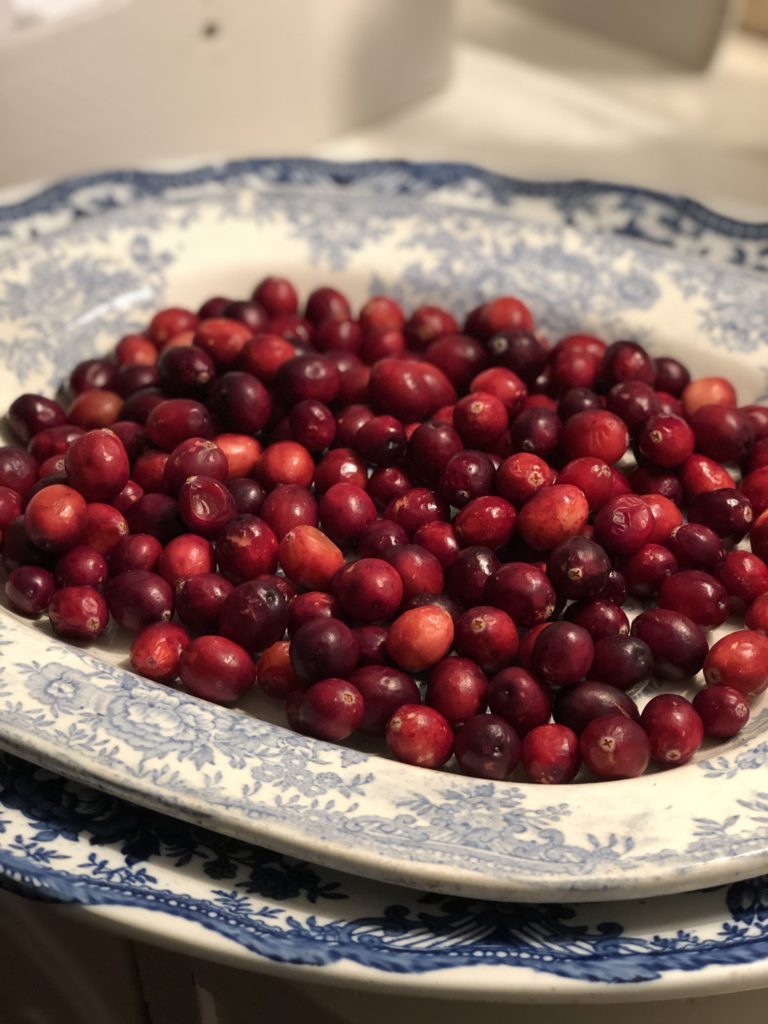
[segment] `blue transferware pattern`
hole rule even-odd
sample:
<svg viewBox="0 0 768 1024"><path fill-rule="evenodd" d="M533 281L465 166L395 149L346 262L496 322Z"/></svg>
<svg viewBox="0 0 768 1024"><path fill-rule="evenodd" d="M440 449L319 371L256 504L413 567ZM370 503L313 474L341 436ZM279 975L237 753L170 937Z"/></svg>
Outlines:
<svg viewBox="0 0 768 1024"><path fill-rule="evenodd" d="M656 351L675 344L692 352L698 366L720 365L725 349L734 354L729 370L749 397L760 389L749 352L765 342L768 324L768 225L748 225L717 216L691 202L649 192L591 183L539 184L519 182L466 166L273 160L245 162L170 175L129 172L67 182L16 206L0 209L0 228L8 240L0 259L0 384L11 389L54 387L74 361L141 323L159 303L198 301L210 286L243 293L261 271L285 268L304 286L335 279L356 299L385 288L409 303L441 300L461 312L485 296L511 290L523 296L552 335L581 327L612 336L634 334ZM298 736L248 714L219 708L137 678L118 664L119 652L87 653L4 614L0 618L0 644L8 645L0 674L0 742L8 749L114 792L283 851L391 881L481 897L537 899L544 885L550 898L578 900L645 895L746 877L768 868L768 822L761 806L763 786L744 772L713 769L711 759L664 776L659 783L670 811L662 823L654 812L658 798L646 780L599 787L601 815L594 816L594 787L555 789L489 783L402 767L380 757ZM760 732L712 754L731 763L760 760Z"/></svg>
<svg viewBox="0 0 768 1024"><path fill-rule="evenodd" d="M666 900L657 900L656 914L631 906L490 903L409 891L365 883L194 827L88 788L7 755L0 755L0 884L9 890L39 899L107 908L117 906L161 912L177 922L176 933L188 922L198 924L261 958L284 965L309 966L331 972L346 964L360 984L374 976L405 976L419 984L441 970L441 985L451 988L444 972L458 968L487 970L482 979L484 995L535 992L539 986L560 978L616 994L616 987L662 983L681 972L693 978L730 967L768 962L768 882L763 877L682 899L695 909L696 927L683 928Z"/></svg>

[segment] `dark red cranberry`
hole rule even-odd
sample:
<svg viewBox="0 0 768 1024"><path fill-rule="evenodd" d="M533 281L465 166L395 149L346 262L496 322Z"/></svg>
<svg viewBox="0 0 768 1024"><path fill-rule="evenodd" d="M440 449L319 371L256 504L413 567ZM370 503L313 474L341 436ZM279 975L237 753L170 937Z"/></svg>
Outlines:
<svg viewBox="0 0 768 1024"><path fill-rule="evenodd" d="M641 599L651 598L665 582L677 572L678 567L676 559L669 549L659 544L647 543L627 557L622 563L622 572L630 594Z"/></svg>
<svg viewBox="0 0 768 1024"><path fill-rule="evenodd" d="M51 456L65 453L71 443L78 437L83 435L85 431L82 427L72 424L63 425L47 428L32 437L29 443L29 454L36 463L41 463ZM11 470L9 466L0 473L0 481L8 486L14 486L3 478ZM19 455L13 455L11 465L19 465ZM20 449L10 448L5 448L3 453L12 452L16 453ZM3 460L6 464L12 458L5 453ZM35 478L37 475L37 465L35 465ZM25 493L20 488L16 487L21 493Z"/></svg>
<svg viewBox="0 0 768 1024"><path fill-rule="evenodd" d="M157 565L157 571L175 588L182 579L214 571L214 563L212 546L207 540L194 534L182 534L169 542L164 548Z"/></svg>
<svg viewBox="0 0 768 1024"><path fill-rule="evenodd" d="M354 446L357 452L367 461L378 466L391 466L402 461L405 454L407 439L401 422L392 416L381 415L375 416L364 424L356 434Z"/></svg>
<svg viewBox="0 0 768 1024"><path fill-rule="evenodd" d="M68 449L65 456L65 467L69 483L75 488L89 501L107 501L122 490L130 477L130 467L127 453L120 439L112 430L92 430L80 438L75 439Z"/></svg>
<svg viewBox="0 0 768 1024"><path fill-rule="evenodd" d="M693 453L695 441L693 430L683 418L665 413L657 413L646 420L639 433L638 446L640 453L652 464L666 468L678 467Z"/></svg>
<svg viewBox="0 0 768 1024"><path fill-rule="evenodd" d="M727 553L722 563L716 568L715 573L728 595L731 610L741 614L762 594L768 592L768 566L760 557L747 551L738 550Z"/></svg>
<svg viewBox="0 0 768 1024"><path fill-rule="evenodd" d="M560 435L560 420L556 413L544 408L531 408L521 411L510 423L510 439L513 451L530 453L545 459L556 449Z"/></svg>
<svg viewBox="0 0 768 1024"><path fill-rule="evenodd" d="M134 462L132 469L134 476L134 482L140 487L144 493L169 493L169 489L165 479L165 472L169 457L168 453L162 452L155 449L151 449L141 453Z"/></svg>
<svg viewBox="0 0 768 1024"><path fill-rule="evenodd" d="M189 642L189 638L185 630L179 626L171 623L154 623L142 630L131 644L130 659L132 668L143 676L159 682L170 683L178 673L181 655Z"/></svg>
<svg viewBox="0 0 768 1024"><path fill-rule="evenodd" d="M512 661L517 651L519 642L517 629L512 619L503 610L487 606L477 606L466 611L457 619L455 626L455 647L459 655L472 660L485 672L497 672Z"/></svg>
<svg viewBox="0 0 768 1024"><path fill-rule="evenodd" d="M413 488L413 482L400 466L378 467L368 479L367 490L378 509L383 509L389 507L391 503Z"/></svg>
<svg viewBox="0 0 768 1024"><path fill-rule="evenodd" d="M750 502L740 491L727 488L699 494L691 499L688 509L689 522L702 523L709 527L727 544L736 544L749 532L753 519L753 512Z"/></svg>
<svg viewBox="0 0 768 1024"><path fill-rule="evenodd" d="M378 520L369 525L359 538L357 546L358 553L361 557L370 558L380 558L388 548L409 543L409 538L405 530L396 522L389 520Z"/></svg>
<svg viewBox="0 0 768 1024"><path fill-rule="evenodd" d="M125 514L130 533L148 533L155 537L163 544L184 531L184 525L178 513L178 505L175 499L166 494L145 494L132 504Z"/></svg>
<svg viewBox="0 0 768 1024"><path fill-rule="evenodd" d="M358 666L375 665L385 665L389 663L386 648L388 633L386 627L378 625L357 626L353 631L359 646Z"/></svg>
<svg viewBox="0 0 768 1024"><path fill-rule="evenodd" d="M178 507L180 516L189 529L207 538L214 538L220 536L235 515L236 511L234 499L226 485L219 480L206 476L194 476L187 479L182 486L179 493Z"/></svg>
<svg viewBox="0 0 768 1024"><path fill-rule="evenodd" d="M443 467L438 479L438 490L441 496L454 507L461 508L475 498L490 494L493 487L496 471L493 462L489 456L482 452L468 450L454 454Z"/></svg>
<svg viewBox="0 0 768 1024"><path fill-rule="evenodd" d="M371 366L383 358L396 358L402 356L406 350L406 341L401 328L384 326L374 326L364 330L360 351L360 358L367 364Z"/></svg>
<svg viewBox="0 0 768 1024"><path fill-rule="evenodd" d="M529 731L523 738L521 756L523 767L529 779L537 784L561 784L571 782L578 772L581 762L579 750L579 740L575 733L565 725L555 724L542 724Z"/></svg>
<svg viewBox="0 0 768 1024"><path fill-rule="evenodd" d="M394 757L403 762L425 768L440 768L450 759L453 752L454 737L453 730L442 714L436 709L418 704L405 704L398 708L390 718L385 731L387 747Z"/></svg>
<svg viewBox="0 0 768 1024"><path fill-rule="evenodd" d="M570 622L563 621L552 623L539 634L534 644L531 655L531 664L534 674L548 685L557 687L570 685L580 681L590 672L594 654L594 645L590 635L584 628Z"/></svg>
<svg viewBox="0 0 768 1024"><path fill-rule="evenodd" d="M84 544L75 546L63 554L57 561L55 571L55 581L57 587L75 586L90 586L98 590L102 590L108 578L108 567L106 559L96 549Z"/></svg>
<svg viewBox="0 0 768 1024"><path fill-rule="evenodd" d="M7 527L12 521L22 514L23 502L22 496L18 492L6 487L0 485L0 529Z"/></svg>
<svg viewBox="0 0 768 1024"><path fill-rule="evenodd" d="M653 698L644 708L640 721L649 741L651 759L669 767L685 764L700 747L703 736L703 722L690 702L684 697L674 694L660 694Z"/></svg>
<svg viewBox="0 0 768 1024"><path fill-rule="evenodd" d="M23 565L53 567L53 556L45 552L32 543L27 534L24 517L20 516L2 529L2 537L1 546L3 565L10 572Z"/></svg>
<svg viewBox="0 0 768 1024"><path fill-rule="evenodd" d="M726 686L734 688L746 696L752 697L761 693L768 687L768 636L758 631L743 629L731 633L717 641L708 653L704 663L704 679L709 686Z"/></svg>
<svg viewBox="0 0 768 1024"><path fill-rule="evenodd" d="M35 457L22 449L3 445L0 449L0 486L5 486L15 491L24 497L35 483L37 479L37 461ZM50 455L63 454L63 452L51 452Z"/></svg>
<svg viewBox="0 0 768 1024"><path fill-rule="evenodd" d="M115 390L121 397L126 398L136 392L158 384L158 374L156 366L140 364L127 364L119 367L116 378Z"/></svg>
<svg viewBox="0 0 768 1024"><path fill-rule="evenodd" d="M450 334L455 334L458 328L456 321L451 313L437 306L424 305L415 309L403 327L410 348L420 351L425 349L436 339L443 335Z"/></svg>
<svg viewBox="0 0 768 1024"><path fill-rule="evenodd" d="M622 608L612 601L603 598L587 602L577 602L566 608L565 617L583 627L590 633L595 644L604 637L620 635L625 635L629 633L629 620Z"/></svg>
<svg viewBox="0 0 768 1024"><path fill-rule="evenodd" d="M319 618L308 622L299 629L292 638L290 653L291 663L298 678L305 684L329 677L346 678L356 667L359 654L359 648L352 630L338 619Z"/></svg>
<svg viewBox="0 0 768 1024"><path fill-rule="evenodd" d="M181 580L176 587L175 598L176 611L182 623L196 633L210 633L216 628L222 605L234 588L232 584L221 575L212 572L197 575Z"/></svg>
<svg viewBox="0 0 768 1024"><path fill-rule="evenodd" d="M120 421L136 422L144 427L153 409L167 399L164 391L156 387L147 387L133 393L125 400L119 414Z"/></svg>
<svg viewBox="0 0 768 1024"><path fill-rule="evenodd" d="M327 286L323 286L315 289L308 297L305 309L305 315L312 323L319 324L323 321L329 319L341 320L350 318L351 312L349 302L343 294L335 289Z"/></svg>
<svg viewBox="0 0 768 1024"><path fill-rule="evenodd" d="M216 542L216 552L220 570L226 578L235 583L241 583L265 573L273 573L277 566L278 541L272 529L260 518L250 515L240 515L231 519L226 528Z"/></svg>
<svg viewBox="0 0 768 1024"><path fill-rule="evenodd" d="M318 506L313 494L306 488L297 484L286 484L277 487L267 495L259 505L259 515L274 532L279 541L291 530L298 525L318 526Z"/></svg>
<svg viewBox="0 0 768 1024"><path fill-rule="evenodd" d="M431 487L435 487L451 457L463 451L462 440L452 425L435 420L431 420L418 426L408 440L407 449L407 467L414 480Z"/></svg>
<svg viewBox="0 0 768 1024"><path fill-rule="evenodd" d="M517 515L514 506L504 498L488 495L473 499L463 507L454 520L454 526L459 543L463 546L483 545L492 549L501 548L509 542L513 532Z"/></svg>
<svg viewBox="0 0 768 1024"><path fill-rule="evenodd" d="M606 410L584 411L571 417L563 424L562 435L562 448L569 459L588 457L598 458L611 465L619 461L626 451L629 443L629 435L624 421L614 414Z"/></svg>
<svg viewBox="0 0 768 1024"><path fill-rule="evenodd" d="M633 437L640 431L646 421L660 411L660 403L652 387L647 383L637 380L630 380L616 384L611 388L606 397L606 406L609 411L622 419Z"/></svg>
<svg viewBox="0 0 768 1024"><path fill-rule="evenodd" d="M228 482L227 485L234 500L237 515L245 514L257 515L266 496L265 489L256 481L249 478L240 478Z"/></svg>
<svg viewBox="0 0 768 1024"><path fill-rule="evenodd" d="M458 389L466 390L473 378L487 366L488 357L481 343L469 336L455 333L447 333L431 342L425 352L425 358L440 368Z"/></svg>
<svg viewBox="0 0 768 1024"><path fill-rule="evenodd" d="M366 404L352 404L345 407L338 415L335 421L335 443L343 448L353 446L356 435L360 428L374 416L372 411Z"/></svg>
<svg viewBox="0 0 768 1024"><path fill-rule="evenodd" d="M657 599L658 606L685 614L696 623L706 629L714 628L724 622L728 614L728 595L721 582L709 574L699 570L684 570L671 577L662 584Z"/></svg>
<svg viewBox="0 0 768 1024"><path fill-rule="evenodd" d="M438 559L444 570L451 566L458 556L460 549L455 530L452 524L435 520L421 525L415 532L413 536L414 543L425 548Z"/></svg>
<svg viewBox="0 0 768 1024"><path fill-rule="evenodd" d="M552 705L551 691L522 667L508 667L499 672L489 680L487 695L488 706L492 713L500 716L514 728L518 735L522 737L532 729L549 721Z"/></svg>
<svg viewBox="0 0 768 1024"><path fill-rule="evenodd" d="M272 409L272 403L268 392L262 383L252 374L240 371L230 371L215 381L211 389L209 403L211 410L226 429L252 435L258 433L268 422Z"/></svg>
<svg viewBox="0 0 768 1024"><path fill-rule="evenodd" d="M421 594L440 594L444 587L444 573L439 561L425 549L415 544L406 544L387 549L383 553L383 558L396 569L402 580L404 599Z"/></svg>
<svg viewBox="0 0 768 1024"><path fill-rule="evenodd" d="M604 353L600 374L602 380L609 384L619 382L631 380L639 380L649 384L654 384L656 376L656 369L652 359L641 345L631 341L617 341L609 346Z"/></svg>
<svg viewBox="0 0 768 1024"><path fill-rule="evenodd" d="M201 404L189 399L180 398L163 401L154 407L147 417L146 426L147 435L154 445L164 451L170 452L183 441L191 437L210 437L212 432L211 422L208 410ZM123 418L128 418L123 410Z"/></svg>
<svg viewBox="0 0 768 1024"><path fill-rule="evenodd" d="M315 349L320 352L339 351L358 353L361 349L363 338L362 331L357 321L350 319L339 319L327 318L316 326L313 339Z"/></svg>
<svg viewBox="0 0 768 1024"><path fill-rule="evenodd" d="M337 598L330 594L319 591L307 591L297 595L289 602L287 627L289 635L293 635L305 623L318 618L338 618L341 611Z"/></svg>
<svg viewBox="0 0 768 1024"><path fill-rule="evenodd" d="M438 662L433 669L426 689L426 703L440 712L450 724L455 725L465 721L484 710L486 703L487 679L481 669L472 661L466 658L448 657Z"/></svg>
<svg viewBox="0 0 768 1024"><path fill-rule="evenodd" d="M636 704L623 690L609 684L595 681L586 681L560 690L556 695L552 714L556 723L569 727L579 736L589 722L602 716L621 714L635 721L639 720L640 714Z"/></svg>
<svg viewBox="0 0 768 1024"><path fill-rule="evenodd" d="M750 629L757 630L768 633L768 594L760 594L747 610L744 621L746 626Z"/></svg>
<svg viewBox="0 0 768 1024"><path fill-rule="evenodd" d="M513 728L502 717L492 714L479 714L467 720L457 731L454 746L457 761L462 770L467 774L479 778L501 780L505 778L513 771L520 759L521 751L521 743Z"/></svg>
<svg viewBox="0 0 768 1024"><path fill-rule="evenodd" d="M557 412L559 417L563 421L578 413L590 410L605 408L605 400L599 395L588 387L579 386L568 389L561 396L558 402Z"/></svg>
<svg viewBox="0 0 768 1024"><path fill-rule="evenodd" d="M72 392L76 394L82 391L97 388L105 388L109 390L116 390L117 376L117 366L105 359L88 359L77 364L69 377L69 386ZM61 418L58 423L64 423L66 418Z"/></svg>
<svg viewBox="0 0 768 1024"><path fill-rule="evenodd" d="M290 697L286 708L289 724L298 731L317 738L337 742L347 738L359 725L363 715L363 700L356 687L344 679L330 677L316 683L305 690L297 690Z"/></svg>
<svg viewBox="0 0 768 1024"><path fill-rule="evenodd" d="M146 332L149 338L158 345L163 344L181 332L194 329L197 325L198 319L197 315L190 311L180 307L169 307L159 311L152 317Z"/></svg>
<svg viewBox="0 0 768 1024"><path fill-rule="evenodd" d="M654 668L654 657L648 644L638 637L625 635L609 635L595 642L594 658L590 674L593 679L611 684L622 691L630 690L640 686L649 680Z"/></svg>
<svg viewBox="0 0 768 1024"><path fill-rule="evenodd" d="M745 459L753 442L754 430L749 417L741 410L722 405L702 405L691 416L690 421L695 437L696 450L718 462L739 463Z"/></svg>
<svg viewBox="0 0 768 1024"><path fill-rule="evenodd" d="M500 438L508 426L508 417L506 408L500 399L491 394L483 392L473 392L458 401L454 409L453 420L455 428L465 445L472 448L487 448Z"/></svg>
<svg viewBox="0 0 768 1024"><path fill-rule="evenodd" d="M374 503L366 491L351 483L340 482L329 488L321 497L318 508L320 520L324 531L333 541L343 547L353 545L364 533L369 526L376 521L377 513Z"/></svg>
<svg viewBox="0 0 768 1024"><path fill-rule="evenodd" d="M48 552L62 552L75 545L81 537L84 525L86 501L79 492L64 484L53 484L40 490L31 497L27 504L24 515L25 527L30 540L38 547Z"/></svg>
<svg viewBox="0 0 768 1024"><path fill-rule="evenodd" d="M267 580L254 579L235 587L222 602L219 613L217 632L236 642L252 654L262 650L283 638L288 622L288 602L277 586Z"/></svg>
<svg viewBox="0 0 768 1024"><path fill-rule="evenodd" d="M315 400L328 405L332 403L338 394L340 383L340 371L331 359L318 354L297 355L283 363L277 371L277 384L283 399L289 407L305 400Z"/></svg>
<svg viewBox="0 0 768 1024"><path fill-rule="evenodd" d="M53 595L47 607L48 616L56 634L67 639L84 640L93 640L105 630L109 621L109 612L104 597L91 586L66 586L57 590Z"/></svg>
<svg viewBox="0 0 768 1024"><path fill-rule="evenodd" d="M660 495L678 504L682 504L683 496L683 488L678 478L673 471L664 470L660 468L646 465L640 465L628 475L633 492L642 496L651 493Z"/></svg>
<svg viewBox="0 0 768 1024"><path fill-rule="evenodd" d="M496 471L495 490L519 509L540 489L555 484L556 473L545 461L534 455L527 453L517 453L506 458Z"/></svg>
<svg viewBox="0 0 768 1024"><path fill-rule="evenodd" d="M223 311L223 317L241 324L255 334L268 328L269 318L265 310L258 302L237 300L229 302Z"/></svg>
<svg viewBox="0 0 768 1024"><path fill-rule="evenodd" d="M685 523L673 531L668 543L670 549L676 557L680 569L697 569L711 573L725 558L725 550L721 539L710 527L697 523Z"/></svg>
<svg viewBox="0 0 768 1024"><path fill-rule="evenodd" d="M596 717L584 727L579 740L580 752L586 766L598 779L620 779L633 778L643 774L650 758L650 744L645 732L639 724L621 713Z"/></svg>
<svg viewBox="0 0 768 1024"><path fill-rule="evenodd" d="M336 435L336 423L332 412L327 406L320 402L313 400L306 400L295 405L291 410L289 417L292 438L312 452L319 452L329 447L333 442Z"/></svg>
<svg viewBox="0 0 768 1024"><path fill-rule="evenodd" d="M680 396L685 388L690 382L690 374L684 365L676 359L669 357L657 357L654 361L656 374L655 385L656 389L670 394L676 397Z"/></svg>
<svg viewBox="0 0 768 1024"><path fill-rule="evenodd" d="M723 685L713 685L705 688L695 695L692 703L702 722L704 735L719 739L734 737L746 724L750 716L749 704L745 696L738 689Z"/></svg>
<svg viewBox="0 0 768 1024"><path fill-rule="evenodd" d="M111 499L111 503L116 510L125 515L130 508L145 494L143 488L133 480L129 480L121 491Z"/></svg>
<svg viewBox="0 0 768 1024"><path fill-rule="evenodd" d="M334 579L334 590L346 614L351 618L364 623L372 623L388 619L396 613L402 602L404 591L403 582L399 570L380 558L362 558L343 567Z"/></svg>
<svg viewBox="0 0 768 1024"><path fill-rule="evenodd" d="M61 426L66 423L67 417L64 410L57 402L40 395L27 393L20 396L13 401L7 412L8 423L16 436L25 443L44 430Z"/></svg>
<svg viewBox="0 0 768 1024"><path fill-rule="evenodd" d="M138 533L127 535L118 541L109 556L109 567L110 575L114 576L131 569L137 569L150 572L155 569L162 550L162 545L156 537L148 534Z"/></svg>
<svg viewBox="0 0 768 1024"><path fill-rule="evenodd" d="M298 298L295 287L288 279L277 276L268 276L259 282L253 291L252 300L261 306L270 317L279 314L295 314L298 309Z"/></svg>
<svg viewBox="0 0 768 1024"><path fill-rule="evenodd" d="M584 537L574 536L563 541L550 552L547 564L547 574L559 597L571 600L580 600L594 598L604 589L611 565L605 550L594 542Z"/></svg>
<svg viewBox="0 0 768 1024"><path fill-rule="evenodd" d="M255 666L250 656L241 646L222 636L209 635L199 637L191 641L182 653L179 662L179 675L185 690L195 696L220 704L233 704L252 687L255 677Z"/></svg>
<svg viewBox="0 0 768 1024"><path fill-rule="evenodd" d="M452 383L438 368L430 364L407 359L382 359L372 367L369 385L371 404L376 412L394 416L403 423L422 422L428 419L441 408L455 401L456 393Z"/></svg>
<svg viewBox="0 0 768 1024"><path fill-rule="evenodd" d="M673 610L657 608L643 612L633 621L631 629L633 635L645 641L653 653L655 674L661 679L679 681L694 677L703 666L708 647L706 638L700 627L687 616Z"/></svg>
<svg viewBox="0 0 768 1024"><path fill-rule="evenodd" d="M144 627L153 622L170 620L173 612L173 594L170 585L158 574L141 570L128 570L113 577L106 587L106 600L110 612L120 626L133 632L138 632Z"/></svg>
<svg viewBox="0 0 768 1024"><path fill-rule="evenodd" d="M119 438L125 449L131 464L147 449L149 442L143 427L138 423L127 420L121 420L112 424L111 429Z"/></svg>
<svg viewBox="0 0 768 1024"><path fill-rule="evenodd" d="M53 575L47 570L38 566L24 565L16 568L9 575L4 588L7 601L13 611L26 616L37 616L46 610L54 594L56 587Z"/></svg>
<svg viewBox="0 0 768 1024"><path fill-rule="evenodd" d="M364 461L354 452L348 449L340 448L328 452L318 464L315 471L315 488L318 494L322 494L334 484L340 482L348 482L364 488L368 478Z"/></svg>
<svg viewBox="0 0 768 1024"><path fill-rule="evenodd" d="M112 504L93 502L86 505L82 536L87 539L89 544L103 555L108 556L115 546L129 531L126 519Z"/></svg>
<svg viewBox="0 0 768 1024"><path fill-rule="evenodd" d="M486 346L492 363L512 371L528 384L533 383L545 367L547 359L547 351L529 329L516 327L488 335L486 330L478 330L476 326L468 320L465 329L469 334L474 334L482 340L487 340Z"/></svg>
<svg viewBox="0 0 768 1024"><path fill-rule="evenodd" d="M207 394L211 383L216 375L215 364L208 352L195 345L168 347L159 356L157 367L157 381L164 391L171 396L198 399Z"/></svg>
<svg viewBox="0 0 768 1024"><path fill-rule="evenodd" d="M506 612L518 626L532 626L547 620L552 616L555 606L555 591L544 572L532 565L520 562L510 562L497 569L488 578L484 592L485 602Z"/></svg>

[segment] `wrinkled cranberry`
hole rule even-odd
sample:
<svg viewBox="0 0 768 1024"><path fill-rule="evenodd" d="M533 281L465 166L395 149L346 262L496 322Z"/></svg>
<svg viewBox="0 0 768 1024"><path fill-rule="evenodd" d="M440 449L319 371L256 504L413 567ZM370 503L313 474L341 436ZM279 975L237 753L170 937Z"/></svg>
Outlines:
<svg viewBox="0 0 768 1024"><path fill-rule="evenodd" d="M156 681L167 683L172 681L178 673L181 655L191 640L184 629L172 623L154 623L142 630L132 642L130 650L130 659L132 668L141 675Z"/></svg>
<svg viewBox="0 0 768 1024"><path fill-rule="evenodd" d="M97 590L90 586L66 586L56 590L47 607L47 612L52 626L56 634L64 638L80 640L93 640L105 630L109 620L109 612L104 598Z"/></svg>

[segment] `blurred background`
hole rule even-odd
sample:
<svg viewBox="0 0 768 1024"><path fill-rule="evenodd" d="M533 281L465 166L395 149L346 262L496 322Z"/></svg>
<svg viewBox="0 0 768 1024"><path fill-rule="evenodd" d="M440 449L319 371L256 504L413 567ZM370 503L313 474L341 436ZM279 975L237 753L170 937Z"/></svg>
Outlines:
<svg viewBox="0 0 768 1024"><path fill-rule="evenodd" d="M768 0L471 0L39 0L0 0L0 188L115 167L260 155L312 154L345 159L381 157L462 160L519 176L556 179L583 177L613 180L684 193L745 219L765 219L768 197Z"/></svg>

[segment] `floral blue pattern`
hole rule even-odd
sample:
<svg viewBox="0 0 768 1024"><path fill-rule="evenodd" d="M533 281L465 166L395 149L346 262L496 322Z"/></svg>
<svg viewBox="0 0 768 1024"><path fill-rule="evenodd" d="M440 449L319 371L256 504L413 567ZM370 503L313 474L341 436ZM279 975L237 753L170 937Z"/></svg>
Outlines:
<svg viewBox="0 0 768 1024"><path fill-rule="evenodd" d="M767 225L742 225L679 198L595 183L538 184L516 181L463 165L353 164L275 160L249 161L169 175L126 172L65 183L13 207L0 208L0 231L8 240L0 256L0 383L9 389L53 387L76 358L136 325L160 301L195 301L221 263L239 289L256 276L254 257L230 255L268 251L270 262L298 268L299 283L319 282L340 271L354 298L386 288L409 302L444 301L460 312L489 294L513 289L530 302L540 323L553 334L578 328L641 337L656 352L675 342L696 350L696 358L718 360L728 348L747 388L762 387L745 355L768 338ZM601 816L595 817L589 788L576 786L554 797L543 787L491 784L399 766L381 757L299 736L244 712L212 707L184 694L140 680L115 663L115 651L86 653L0 612L0 644L14 641L0 668L0 742L10 750L116 793L282 851L387 879L467 895L536 898L544 885L551 898L576 900L612 894L645 895L746 876L768 869L768 827L754 773L687 766L661 780L674 828L658 828L651 791L623 782L600 788ZM729 764L760 763L762 738L756 733L725 754ZM697 817L690 793L705 782L708 819Z"/></svg>

